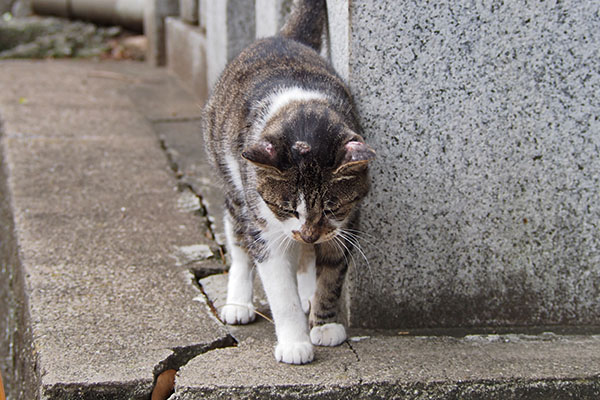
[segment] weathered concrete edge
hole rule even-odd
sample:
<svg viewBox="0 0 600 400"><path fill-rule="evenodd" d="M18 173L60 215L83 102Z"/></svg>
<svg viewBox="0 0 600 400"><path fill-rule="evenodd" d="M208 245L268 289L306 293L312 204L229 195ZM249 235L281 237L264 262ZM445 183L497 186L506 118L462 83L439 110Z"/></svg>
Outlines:
<svg viewBox="0 0 600 400"><path fill-rule="evenodd" d="M317 367L313 372L318 373L318 368L328 368L323 370L329 378L321 376L326 382L317 382L305 375L295 382L275 377L272 381L268 378L248 385L230 382L225 375L222 382L217 379L202 379L201 371L216 361L226 359L235 352L245 352L235 359L230 367L219 366L217 373L236 375L248 373L253 369L236 366L259 357L270 357L270 351L255 342L245 343L249 337L258 338L261 343L273 333L260 329L259 322L238 329L229 328L240 343L240 348L226 351L222 357L218 357L218 353L209 353L200 355L196 364L192 362L191 370L184 369L183 377L178 377L174 399L188 399L201 398L214 399L237 398L319 398L332 399L359 398L383 398L422 399L429 398L452 399L488 398L495 399L525 399L570 398L595 399L600 397L600 374L592 368L584 372L578 371L556 375L549 374L526 376L511 373L510 369L493 376L479 376L474 372L467 377L445 377L444 372L422 377L417 382L407 377L398 370L393 374L394 362L380 364L383 374L365 366L375 367L373 358L368 361L361 357L369 350L355 348L352 339L346 344L356 357L341 358L333 364ZM209 302L221 301L224 294L223 279L214 276L203 279L200 283ZM374 337L403 338L387 331L378 333L370 330L350 330L350 336L368 335ZM336 373L329 368L334 364L340 366L341 376L351 375L350 379L336 377ZM395 349L402 344L393 341L389 345ZM474 352L470 356L480 357L482 353ZM465 363L452 363L456 369ZM535 336L525 335L524 340L530 340ZM463 338L463 332L451 332ZM457 351L453 350L448 353L448 358ZM204 363L202 357L211 357ZM273 368L291 368L288 366L279 366ZM332 356L337 360L340 354ZM267 373L268 366L261 373ZM331 355L322 360L331 359Z"/></svg>
<svg viewBox="0 0 600 400"><path fill-rule="evenodd" d="M509 380L504 381L493 380L404 384L393 382L359 382L350 385L330 386L325 385L234 387L181 388L169 399L184 400L201 398L208 399L251 398L333 399L331 400L354 398L385 399L419 399L432 398L455 399L475 399L484 398L492 400L517 399L528 399L569 398L592 399L600 397L600 375L586 378L574 379Z"/></svg>
<svg viewBox="0 0 600 400"><path fill-rule="evenodd" d="M41 379L37 359L37 352L31 351L33 344L33 339L29 309L29 300L26 294L25 282L22 272L20 248L15 231L13 197L8 184L8 178L10 173L6 158L4 123L0 114L0 283L0 288L5 294L0 300L0 311L6 315L0 322L0 331L4 336L1 341L9 346L0 348L0 367L4 381L5 389L8 396L13 395L18 398L37 398ZM11 360L12 365L5 364Z"/></svg>
<svg viewBox="0 0 600 400"><path fill-rule="evenodd" d="M117 398L146 399L154 386L157 376L166 369L179 369L194 357L215 349L234 346L236 341L229 333L213 342L187 346L170 348L171 354L156 364L153 375L144 379L123 382L119 381L91 383L81 382L47 385L43 385L33 338L29 302L23 274L22 259L15 226L13 197L9 186L10 167L7 162L4 133L0 119L0 282L0 290L8 295L0 297L0 310L6 317L0 321L0 330L5 336L1 339L8 344L0 348L0 366L7 394L13 398L29 398L60 399L68 398L89 399L113 399ZM191 267L189 271L190 279L194 279L196 271ZM200 289L197 294L202 295Z"/></svg>
<svg viewBox="0 0 600 400"><path fill-rule="evenodd" d="M203 344L181 347L176 347L171 349L172 353L170 356L158 363L154 370L155 379L162 372L169 369L173 369L178 370L185 365L192 359L205 353L213 350L235 346L237 342L231 334L228 334L221 338L220 338L209 344ZM208 305L206 305L210 314L212 311Z"/></svg>
<svg viewBox="0 0 600 400"><path fill-rule="evenodd" d="M169 356L158 362L153 371L153 378L132 381L118 382L106 382L87 384L89 383L82 382L63 384L41 385L41 398L50 400L54 399L58 400L63 399L88 399L92 400L103 399L117 399L126 398L132 400L147 400L155 385L158 375L164 371L170 369L178 370L195 357L212 350L234 346L236 342L234 338L229 334L208 344L202 344L172 348Z"/></svg>
<svg viewBox="0 0 600 400"><path fill-rule="evenodd" d="M117 399L126 398L132 400L143 400L147 399L154 385L152 379L144 380L128 382L120 382L93 384L81 384L77 383L65 384L59 384L47 386L41 388L41 398L46 399L88 399L90 400L97 399L101 400L106 399Z"/></svg>
<svg viewBox="0 0 600 400"><path fill-rule="evenodd" d="M153 374L136 380L126 381L79 382L44 384L32 331L32 324L26 279L23 266L14 210L17 209L11 187L12 168L10 161L5 126L0 114L0 349L0 366L8 394L12 398L22 398L29 399L38 398L53 399L76 398L102 399L131 398L147 399L160 372L171 368L178 369L194 357L211 350L235 345L235 339L226 333L212 342L165 349L171 353L164 358L156 361ZM189 280L193 280L197 273L196 269L189 267ZM188 117L174 117L168 121L196 120ZM155 141L159 145L158 136ZM152 118L146 117L152 123Z"/></svg>

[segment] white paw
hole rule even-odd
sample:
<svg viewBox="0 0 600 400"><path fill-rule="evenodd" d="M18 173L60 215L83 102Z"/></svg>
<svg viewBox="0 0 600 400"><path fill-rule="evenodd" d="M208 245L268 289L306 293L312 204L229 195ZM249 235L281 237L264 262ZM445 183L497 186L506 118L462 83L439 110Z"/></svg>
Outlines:
<svg viewBox="0 0 600 400"><path fill-rule="evenodd" d="M311 341L314 345L325 346L336 346L342 343L346 340L346 332L344 326L340 324L336 323L329 323L327 324L313 327L310 332L310 337Z"/></svg>
<svg viewBox="0 0 600 400"><path fill-rule="evenodd" d="M224 323L232 325L247 324L254 321L256 315L252 304L249 304L245 306L237 305L226 305L222 308L221 313L221 319Z"/></svg>
<svg viewBox="0 0 600 400"><path fill-rule="evenodd" d="M291 343L278 343L275 349L275 357L277 361L292 364L305 364L310 362L314 359L313 345L309 342L293 342Z"/></svg>

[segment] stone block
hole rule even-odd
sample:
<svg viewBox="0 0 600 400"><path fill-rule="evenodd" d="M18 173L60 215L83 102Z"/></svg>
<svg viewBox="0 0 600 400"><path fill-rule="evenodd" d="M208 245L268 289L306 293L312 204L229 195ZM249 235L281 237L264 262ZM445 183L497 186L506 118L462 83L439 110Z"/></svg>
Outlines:
<svg viewBox="0 0 600 400"><path fill-rule="evenodd" d="M356 254L348 285L350 320L354 326L404 327L499 326L505 325L592 324L600 323L600 182L598 149L600 145L600 57L598 52L600 15L599 3L571 1L556 3L420 3L365 1L350 2L348 72L346 76L356 100L365 136L379 155L371 167L373 190L362 206L363 250L369 263ZM330 13L330 24L336 24L336 13Z"/></svg>
<svg viewBox="0 0 600 400"><path fill-rule="evenodd" d="M166 21L167 49L167 62L168 66L185 84L196 96L202 105L208 97L207 72L206 39L198 27L186 23L177 18L169 17Z"/></svg>
<svg viewBox="0 0 600 400"><path fill-rule="evenodd" d="M201 29L205 32L206 32L207 20L207 10L208 6L207 3L211 0L199 0L198 7L198 23Z"/></svg>
<svg viewBox="0 0 600 400"><path fill-rule="evenodd" d="M255 0L223 0L221 1L208 1L201 4L202 11L206 16L206 36L207 40L206 49L207 69L207 77L209 88L213 86L227 63L240 53L245 47L254 41L255 35Z"/></svg>
<svg viewBox="0 0 600 400"><path fill-rule="evenodd" d="M148 40L148 46L147 61L152 65L164 65L166 61L165 28L164 23L167 16L179 15L179 0L145 0L144 15L144 33Z"/></svg>
<svg viewBox="0 0 600 400"><path fill-rule="evenodd" d="M181 19L186 22L192 24L198 24L198 10L199 0L179 0L179 10L180 10L179 14Z"/></svg>
<svg viewBox="0 0 600 400"><path fill-rule="evenodd" d="M256 0L255 5L256 29L256 37L259 38L272 36L276 34L285 22L287 17L290 13L293 0Z"/></svg>
<svg viewBox="0 0 600 400"><path fill-rule="evenodd" d="M338 74L346 81L348 81L349 75L349 31L350 27L349 12L349 4L348 0L338 0L327 2L328 23L329 57L332 65Z"/></svg>

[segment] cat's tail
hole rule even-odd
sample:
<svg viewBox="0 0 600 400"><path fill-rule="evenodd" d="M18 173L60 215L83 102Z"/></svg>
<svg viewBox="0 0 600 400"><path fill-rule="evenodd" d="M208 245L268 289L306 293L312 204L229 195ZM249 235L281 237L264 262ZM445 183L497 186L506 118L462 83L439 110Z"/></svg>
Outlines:
<svg viewBox="0 0 600 400"><path fill-rule="evenodd" d="M320 51L322 34L326 21L326 0L295 0L290 16L280 32L282 36L298 41L309 46L318 51Z"/></svg>

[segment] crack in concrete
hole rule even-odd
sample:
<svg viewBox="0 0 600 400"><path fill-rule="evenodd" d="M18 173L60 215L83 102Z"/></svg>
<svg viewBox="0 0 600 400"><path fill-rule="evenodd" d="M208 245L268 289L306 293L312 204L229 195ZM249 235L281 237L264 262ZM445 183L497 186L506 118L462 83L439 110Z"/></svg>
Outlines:
<svg viewBox="0 0 600 400"><path fill-rule="evenodd" d="M227 335L208 344L200 344L185 346L171 348L172 353L165 359L161 361L154 367L153 374L154 375L152 388L155 389L159 376L164 372L170 370L178 371L183 367L191 360L200 355L216 349L221 349L229 347L234 347L237 345L237 341L228 333Z"/></svg>
<svg viewBox="0 0 600 400"><path fill-rule="evenodd" d="M186 365L189 361L198 356L212 350L230 347L235 347L237 344L236 340L229 334L208 344L200 344L185 346L171 348L172 354L165 359L159 362L154 368L154 382L159 374L166 370L173 369L178 371L182 367Z"/></svg>
<svg viewBox="0 0 600 400"><path fill-rule="evenodd" d="M188 183L183 181L184 173L176 162L166 141L163 137L159 137L160 146L165 154L170 167L174 173L178 183L178 189L181 191L187 190L192 194L198 198L199 208L194 213L206 219L206 227L210 235L210 239L214 241L219 250L218 253L224 263L225 259L226 250L224 246L216 242L216 236L215 231L209 217L207 208L204 203L202 195L198 193L194 190L193 186Z"/></svg>
<svg viewBox="0 0 600 400"><path fill-rule="evenodd" d="M348 341L347 339L346 343L347 345L353 353L356 358L357 362L359 362L361 361L359 356L357 352L352 345L349 339Z"/></svg>
<svg viewBox="0 0 600 400"><path fill-rule="evenodd" d="M213 350L237 346L238 342L229 332L225 337L220 338L209 344L198 344L171 348L172 354L165 359L159 362L155 367L153 373L154 377L153 386L154 387L160 374L168 370L173 370L178 371L194 358L200 355ZM211 240L215 241L215 233L212 225L208 217L208 212L206 206L204 205L202 196L193 189L192 185L183 181L184 173L180 168L172 155L165 138L159 137L160 146L165 154L170 167L174 174L178 184L178 189L182 192L187 191L198 199L198 209L192 213L203 218ZM204 302L210 311L219 322L221 322L216 309L213 304L204 291L199 280L207 276L217 273L218 272L211 269L207 271L200 271L197 269L189 268L189 272L192 274L194 282L204 298ZM215 242L215 247L218 247L217 256L225 263L225 247ZM187 120L192 121L198 120L195 118L188 118L186 119L178 119L177 121ZM152 120L151 122L161 122L161 120ZM170 122L173 120L169 119L163 122ZM186 266L193 264L188 262Z"/></svg>
<svg viewBox="0 0 600 400"><path fill-rule="evenodd" d="M188 183L183 181L184 173L179 166L172 155L169 147L165 138L159 136L159 142L161 148L165 154L170 167L174 173L177 180L180 191L186 190L198 199L198 209L193 213L205 219L206 227L210 235L210 239L214 241L216 245L210 249L217 249L216 254L224 264L226 263L225 257L226 251L226 247L216 242L215 237L216 237L214 229L208 215L208 210L204 204L202 195L196 192L192 186ZM208 297L204 291L199 281L204 278L212 275L223 274L221 270L210 269L206 270L201 270L190 268L189 271L194 277L194 281L197 286L206 300L206 303L218 320L221 321L212 302ZM186 266L193 264L189 263L184 265ZM189 120L195 120L194 117ZM170 119L165 122L171 122Z"/></svg>
<svg viewBox="0 0 600 400"><path fill-rule="evenodd" d="M196 279L195 282L196 285L199 290L204 298L204 302L214 316L219 322L225 324L221 320L219 316L219 314L215 306L214 307L214 303L209 297L204 290L200 282L200 279ZM194 270L190 272L194 273Z"/></svg>

